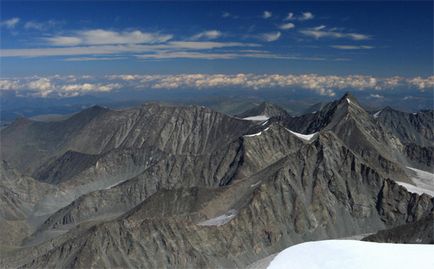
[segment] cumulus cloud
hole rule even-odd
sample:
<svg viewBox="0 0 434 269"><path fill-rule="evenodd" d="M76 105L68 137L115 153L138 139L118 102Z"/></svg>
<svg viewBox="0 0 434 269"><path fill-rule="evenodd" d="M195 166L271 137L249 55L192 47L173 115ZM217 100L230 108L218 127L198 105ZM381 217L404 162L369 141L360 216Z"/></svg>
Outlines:
<svg viewBox="0 0 434 269"><path fill-rule="evenodd" d="M321 95L334 96L338 91L357 90L361 91L366 90L374 91L369 97L374 98L383 98L380 91L394 89L400 87L410 88L423 91L434 88L434 76L409 78L397 77L379 78L371 76L354 75L340 76L309 74L296 75L290 74L285 75L279 74L241 74L189 74L167 75L143 75L133 74L109 75L101 77L79 76L61 76L0 79L0 90L23 92L30 91L31 95L46 97L51 96L75 96L83 94L107 92L124 88L141 90L150 89L200 89L198 90L225 88L262 90L277 88L307 90Z"/></svg>
<svg viewBox="0 0 434 269"><path fill-rule="evenodd" d="M282 30L287 30L292 29L296 26L292 23L285 23L283 24L282 24L278 27Z"/></svg>
<svg viewBox="0 0 434 269"><path fill-rule="evenodd" d="M356 45L332 45L331 47L336 49L345 50L364 50L371 49L375 48L373 46L363 45L358 46Z"/></svg>
<svg viewBox="0 0 434 269"><path fill-rule="evenodd" d="M262 17L263 19L267 19L272 17L272 12L270 11L265 11L262 13Z"/></svg>
<svg viewBox="0 0 434 269"><path fill-rule="evenodd" d="M39 78L39 79L32 81L30 81L27 85L28 89L36 91L38 94L39 95L45 97L52 93L53 89L53 84L52 84L50 79L46 78Z"/></svg>
<svg viewBox="0 0 434 269"><path fill-rule="evenodd" d="M299 20L303 21L308 20L310 20L314 18L314 17L313 13L309 12L303 12L301 16L300 15Z"/></svg>
<svg viewBox="0 0 434 269"><path fill-rule="evenodd" d="M18 81L5 79L1 79L0 82L0 90L16 90L20 88L21 87Z"/></svg>
<svg viewBox="0 0 434 269"><path fill-rule="evenodd" d="M411 85L420 89L424 91L425 90L429 89L433 90L434 88L434 76L431 76L427 78L418 77L407 79L407 82Z"/></svg>
<svg viewBox="0 0 434 269"><path fill-rule="evenodd" d="M208 30L210 31L205 31L197 34L191 37L192 40L207 39L216 39L222 36L222 33L220 31L216 30Z"/></svg>
<svg viewBox="0 0 434 269"><path fill-rule="evenodd" d="M12 18L11 18L0 22L0 25L5 27L9 29L11 29L15 28L18 23L20 22L20 18L16 17Z"/></svg>
<svg viewBox="0 0 434 269"><path fill-rule="evenodd" d="M278 40L281 36L281 32L271 32L269 33L264 33L260 35L260 39L262 39L264 41L269 42L273 42Z"/></svg>
<svg viewBox="0 0 434 269"><path fill-rule="evenodd" d="M119 32L111 31L100 29L91 30L79 31L73 35L65 36L56 36L45 38L49 43L54 46L65 46L88 45L99 45L122 44L149 44L162 43L166 42L171 39L172 39L173 35L168 34L152 33L143 32L138 30L132 31L127 31Z"/></svg>
<svg viewBox="0 0 434 269"><path fill-rule="evenodd" d="M120 89L121 85L117 83L103 84L81 83L83 84L71 84L62 86L60 89L67 92L107 92L111 91L115 89Z"/></svg>
<svg viewBox="0 0 434 269"><path fill-rule="evenodd" d="M327 29L327 27L323 25L317 27L305 29L300 31L301 34L318 39L323 38L345 39L356 40L354 41L367 40L372 38L368 35L358 33L348 32L344 32L339 29L335 28L333 28Z"/></svg>
<svg viewBox="0 0 434 269"><path fill-rule="evenodd" d="M423 91L430 83L434 83L434 77L407 79L400 77L378 78L371 76L354 75L346 76L325 76L314 74L294 75L266 74L268 75L248 74L237 74L233 75L217 74L181 74L179 75L128 75L110 76L109 79L114 80L118 80L137 81L139 86L144 88L165 89L192 88L203 89L225 87L231 87L257 89L278 88L290 88L292 87L315 91L319 94L333 96L336 90L346 90L350 89L359 90L387 90L402 86L410 86Z"/></svg>

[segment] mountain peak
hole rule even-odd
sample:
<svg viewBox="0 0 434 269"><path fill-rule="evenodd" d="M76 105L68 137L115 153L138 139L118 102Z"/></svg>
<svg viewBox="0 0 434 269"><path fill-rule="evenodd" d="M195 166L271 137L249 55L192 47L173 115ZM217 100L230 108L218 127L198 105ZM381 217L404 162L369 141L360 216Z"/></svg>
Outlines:
<svg viewBox="0 0 434 269"><path fill-rule="evenodd" d="M269 117L287 116L288 114L286 110L274 104L267 102L263 101L265 102L262 102L258 105L244 112L237 116L244 118L247 117L262 115Z"/></svg>
<svg viewBox="0 0 434 269"><path fill-rule="evenodd" d="M340 100L341 101L345 101L349 103L354 102L354 103L358 103L358 102L355 96L349 92L346 92Z"/></svg>

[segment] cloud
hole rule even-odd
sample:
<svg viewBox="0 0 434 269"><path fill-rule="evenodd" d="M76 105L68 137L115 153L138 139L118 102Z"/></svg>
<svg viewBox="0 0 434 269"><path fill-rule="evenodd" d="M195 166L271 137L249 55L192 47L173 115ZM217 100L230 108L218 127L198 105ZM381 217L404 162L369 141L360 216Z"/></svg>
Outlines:
<svg viewBox="0 0 434 269"><path fill-rule="evenodd" d="M51 45L58 46L74 46L78 45L82 43L82 39L78 37L70 36L56 36L58 37L54 37L46 38L46 39Z"/></svg>
<svg viewBox="0 0 434 269"><path fill-rule="evenodd" d="M0 21L0 25L5 27L9 29L11 29L15 28L18 23L20 22L20 18L16 17L13 17L15 18L8 19L1 22Z"/></svg>
<svg viewBox="0 0 434 269"><path fill-rule="evenodd" d="M282 30L287 30L292 29L296 26L292 23L284 23L286 24L282 24L278 27Z"/></svg>
<svg viewBox="0 0 434 269"><path fill-rule="evenodd" d="M262 15L263 20L264 19L267 19L272 17L272 12L268 11L264 11Z"/></svg>
<svg viewBox="0 0 434 269"><path fill-rule="evenodd" d="M24 24L24 29L29 30L33 30L44 31L55 27L60 24L60 22L53 20L49 20L44 22L33 21L29 21Z"/></svg>
<svg viewBox="0 0 434 269"><path fill-rule="evenodd" d="M62 91L69 92L109 92L115 89L118 89L122 86L118 83L102 84L82 83L84 84L71 84L65 85L60 88Z"/></svg>
<svg viewBox="0 0 434 269"><path fill-rule="evenodd" d="M231 18L236 19L239 17L229 12L223 12L222 14L222 18Z"/></svg>
<svg viewBox="0 0 434 269"><path fill-rule="evenodd" d="M298 16L291 12L289 12L287 16L286 16L284 20L292 20L305 21L313 19L315 17L313 13L311 12L306 12L300 13L302 14Z"/></svg>
<svg viewBox="0 0 434 269"><path fill-rule="evenodd" d="M305 57L285 55L275 54L266 51L246 50L240 50L242 51L226 52L205 52L183 51L162 51L157 53L153 53L136 55L137 58L145 60L175 59L203 59L207 60L226 59L252 58L273 59L299 60L308 61L321 61L327 59L316 57Z"/></svg>
<svg viewBox="0 0 434 269"><path fill-rule="evenodd" d="M39 79L29 82L26 86L31 90L35 90L40 96L45 97L52 93L53 89L53 84L52 84L50 79L46 78L39 78Z"/></svg>
<svg viewBox="0 0 434 269"><path fill-rule="evenodd" d="M0 49L0 53L1 57L33 57L56 56L102 55L134 53L155 52L170 50L176 51L179 50L206 50L241 47L243 48L250 47L259 47L260 45L252 43L230 42L202 41L173 41L163 44L150 44L146 45L136 44L114 45L72 46L61 47L18 49ZM71 44L75 40L63 40L62 42Z"/></svg>
<svg viewBox="0 0 434 269"><path fill-rule="evenodd" d="M281 36L281 32L271 32L269 33L264 33L260 35L260 39L262 39L264 41L269 42L273 42L278 40Z"/></svg>
<svg viewBox="0 0 434 269"><path fill-rule="evenodd" d="M45 97L54 96L61 96L66 97L94 93L102 93L125 88L141 90L148 89L196 89L201 90L210 89L229 88L259 90L276 89L274 88L305 90L311 91L321 95L334 96L340 91L346 91L350 89L360 91L368 90L371 98L384 98L380 91L401 88L415 89L421 91L434 88L434 76L428 77L416 77L412 78L396 77L381 78L377 77L357 75L341 76L310 74L241 74L188 74L166 75L144 75L132 74L110 75L100 77L80 76L59 76L35 77L0 79L0 90L14 91L26 94Z"/></svg>
<svg viewBox="0 0 434 269"><path fill-rule="evenodd" d="M150 33L142 32L138 30L132 31L117 32L100 29L93 29L95 30L78 31L75 35L63 36L55 36L47 38L46 39L51 45L56 46L65 46L88 45L99 45L122 44L149 44L162 43L166 42L171 39L172 39L173 35L167 34L154 33Z"/></svg>
<svg viewBox="0 0 434 269"><path fill-rule="evenodd" d="M207 39L216 39L222 36L222 33L220 31L216 30L209 30L197 34L191 37L192 40Z"/></svg>
<svg viewBox="0 0 434 269"><path fill-rule="evenodd" d="M375 48L373 46L361 45L360 46L354 45L332 45L331 47L336 49L345 50L361 50L371 49Z"/></svg>
<svg viewBox="0 0 434 269"><path fill-rule="evenodd" d="M367 35L358 33L354 33L350 32L350 33L343 32L336 28L326 29L327 27L323 25L317 27L305 29L300 31L303 35L311 37L318 39L323 38L347 39L356 40L354 41L367 40L371 38L371 37Z"/></svg>
<svg viewBox="0 0 434 269"><path fill-rule="evenodd" d="M142 59L205 59L209 60L220 59L230 59L239 58L240 55L235 53L210 53L194 52L182 51L178 51L176 52L162 52L150 54L146 54L136 55L137 58Z"/></svg>
<svg viewBox="0 0 434 269"><path fill-rule="evenodd" d="M313 19L314 17L313 13L309 12L303 12L301 16L298 18L300 21L304 21Z"/></svg>
<svg viewBox="0 0 434 269"><path fill-rule="evenodd" d="M294 13L291 12L290 11L285 19L286 20L291 20L295 19Z"/></svg>
<svg viewBox="0 0 434 269"><path fill-rule="evenodd" d="M73 62L90 61L103 61L118 60L127 59L124 57L70 57L72 58L68 58L64 59L64 61Z"/></svg>
<svg viewBox="0 0 434 269"><path fill-rule="evenodd" d="M370 94L370 96L371 98L382 99L384 98L384 96L377 94Z"/></svg>
<svg viewBox="0 0 434 269"><path fill-rule="evenodd" d="M0 90L16 90L20 88L21 87L18 81L5 79L0 79Z"/></svg>
<svg viewBox="0 0 434 269"><path fill-rule="evenodd" d="M407 83L408 83L412 86L416 87L422 90L423 91L429 89L433 90L434 88L434 76L431 76L427 78L418 77L407 79Z"/></svg>

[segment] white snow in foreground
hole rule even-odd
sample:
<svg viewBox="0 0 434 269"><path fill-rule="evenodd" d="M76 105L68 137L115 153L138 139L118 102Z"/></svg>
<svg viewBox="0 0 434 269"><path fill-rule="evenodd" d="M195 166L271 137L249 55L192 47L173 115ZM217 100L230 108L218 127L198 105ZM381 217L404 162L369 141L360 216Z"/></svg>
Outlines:
<svg viewBox="0 0 434 269"><path fill-rule="evenodd" d="M374 118L378 118L378 117L382 111L381 109L380 111L379 111L374 114L373 115Z"/></svg>
<svg viewBox="0 0 434 269"><path fill-rule="evenodd" d="M262 131L261 131L257 133L248 135L243 135L246 137L252 137L261 135L261 134L266 131L271 127L267 127L267 128Z"/></svg>
<svg viewBox="0 0 434 269"><path fill-rule="evenodd" d="M302 243L288 248L279 253L271 262L267 268L270 269L281 269L285 268L292 269L373 269L378 268L385 269L434 268L434 245L401 244L381 243L367 242L352 240L327 240L323 241L318 241Z"/></svg>
<svg viewBox="0 0 434 269"><path fill-rule="evenodd" d="M295 132L288 129L285 130L287 130L291 133L300 138L301 139L302 139L309 142L310 141L314 138L317 133L317 132L310 134L307 135Z"/></svg>
<svg viewBox="0 0 434 269"><path fill-rule="evenodd" d="M203 226L218 226L223 225L230 221L232 219L237 215L237 211L233 209L230 210L224 214L214 218L198 223L198 225Z"/></svg>
<svg viewBox="0 0 434 269"><path fill-rule="evenodd" d="M410 171L411 174L410 177L413 183L413 184L406 183L402 182L396 182L400 185L404 187L410 192L416 193L419 194L425 193L429 195L434 197L434 173L432 173L414 168L410 167L407 167Z"/></svg>
<svg viewBox="0 0 434 269"><path fill-rule="evenodd" d="M269 119L269 117L265 115L256 115L258 116L254 116L243 118L244 120L257 121L265 121Z"/></svg>

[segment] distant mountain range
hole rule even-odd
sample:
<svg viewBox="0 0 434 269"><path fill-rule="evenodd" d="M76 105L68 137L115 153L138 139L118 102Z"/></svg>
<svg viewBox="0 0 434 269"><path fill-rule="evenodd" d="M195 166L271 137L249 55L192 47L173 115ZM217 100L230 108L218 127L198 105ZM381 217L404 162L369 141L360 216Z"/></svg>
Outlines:
<svg viewBox="0 0 434 269"><path fill-rule="evenodd" d="M35 120L19 118L1 130L0 245L0 267L11 268L101 268L105 267L132 268L243 268L292 245L307 241L372 234L364 240L381 242L432 243L432 235L428 232L432 225L434 181L434 110L407 113L388 108L367 111L352 94L348 93L335 101L314 106L305 114L293 116L289 111L269 102L253 102L243 111L225 114L203 106L150 103L131 108L121 109L93 106L64 118Z"/></svg>

